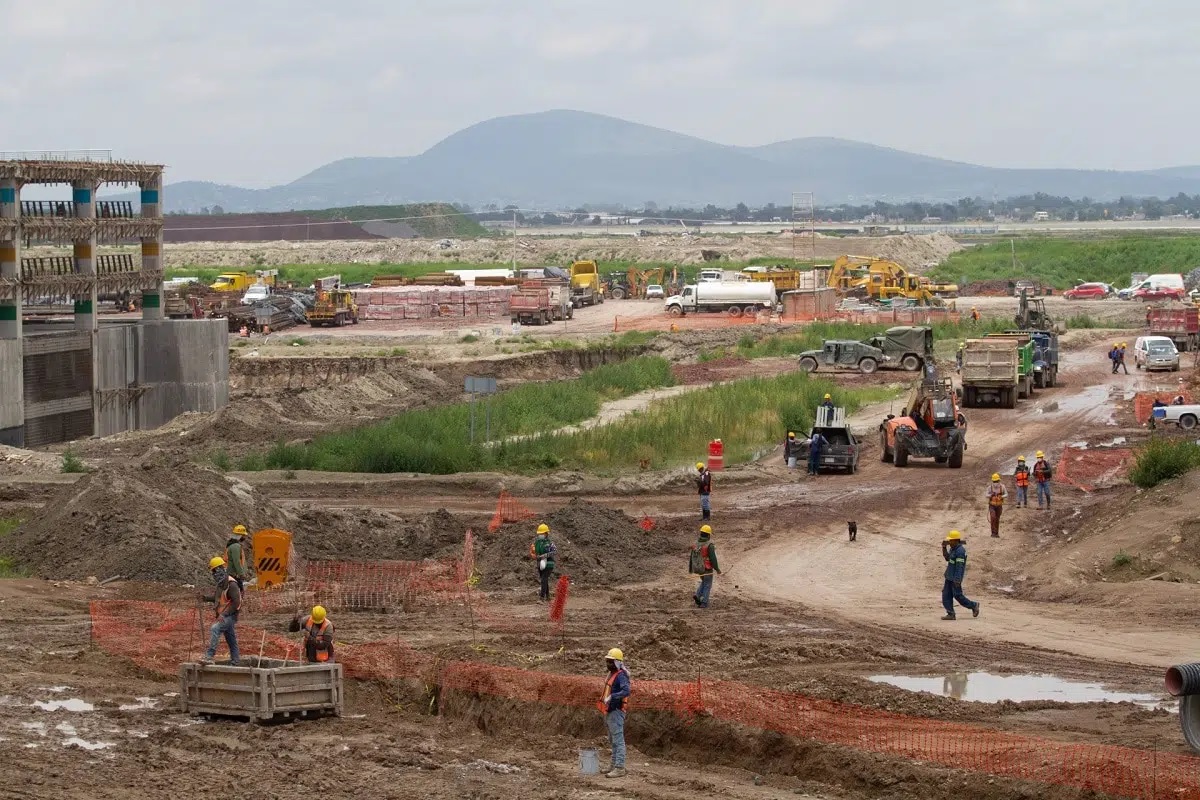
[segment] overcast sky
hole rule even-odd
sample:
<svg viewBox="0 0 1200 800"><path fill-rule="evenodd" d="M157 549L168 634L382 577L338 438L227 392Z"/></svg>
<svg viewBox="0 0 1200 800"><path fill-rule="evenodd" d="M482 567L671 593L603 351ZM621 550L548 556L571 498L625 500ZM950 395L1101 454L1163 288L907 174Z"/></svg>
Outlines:
<svg viewBox="0 0 1200 800"><path fill-rule="evenodd" d="M608 0L379 0L207 0L195 3L127 0L0 0L4 42L0 57L0 150L110 147L119 157L167 163L169 182L197 179L259 187L285 182L329 161L352 155L415 155L460 128L495 116L567 108L603 113L729 144L752 145L805 136L837 136L986 165L1134 169L1200 163L1195 81L1200 72L1200 8L1194 0L1027 0L866 2L849 0Z"/></svg>

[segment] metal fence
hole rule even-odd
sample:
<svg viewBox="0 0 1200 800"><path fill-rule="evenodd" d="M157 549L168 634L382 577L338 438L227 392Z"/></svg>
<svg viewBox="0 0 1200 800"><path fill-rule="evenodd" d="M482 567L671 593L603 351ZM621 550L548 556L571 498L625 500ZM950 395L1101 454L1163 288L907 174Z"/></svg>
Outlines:
<svg viewBox="0 0 1200 800"><path fill-rule="evenodd" d="M0 161L85 161L102 163L113 161L112 149L80 149L76 150L13 151L0 151Z"/></svg>

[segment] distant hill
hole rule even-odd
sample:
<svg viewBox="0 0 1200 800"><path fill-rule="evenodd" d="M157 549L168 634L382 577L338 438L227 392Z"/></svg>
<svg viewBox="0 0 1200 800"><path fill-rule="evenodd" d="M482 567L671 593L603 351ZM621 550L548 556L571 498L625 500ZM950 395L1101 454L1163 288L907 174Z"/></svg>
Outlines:
<svg viewBox="0 0 1200 800"><path fill-rule="evenodd" d="M451 205L436 203L387 206L358 206L294 212L197 214L168 214L164 222L164 240L170 242L216 241L323 240L426 237L434 238L478 236L486 231L476 220L458 213Z"/></svg>
<svg viewBox="0 0 1200 800"><path fill-rule="evenodd" d="M332 162L285 185L255 190L202 182L171 183L163 192L167 210L194 210L219 204L227 212L272 211L356 205L389 205L434 199L473 205L516 203L524 208L563 209L585 204L619 203L638 208L647 201L676 206L731 205L736 203L789 205L793 191L814 192L818 204L883 200L952 201L965 196L1004 197L1041 192L1062 196L1113 199L1123 195L1170 197L1180 192L1200 194L1200 166L1177 166L1148 171L1114 171L1063 169L1002 169L963 163L852 141L829 138L802 138L756 147L734 147L593 113L562 110L490 119L456 132L418 156L389 158L347 158Z"/></svg>

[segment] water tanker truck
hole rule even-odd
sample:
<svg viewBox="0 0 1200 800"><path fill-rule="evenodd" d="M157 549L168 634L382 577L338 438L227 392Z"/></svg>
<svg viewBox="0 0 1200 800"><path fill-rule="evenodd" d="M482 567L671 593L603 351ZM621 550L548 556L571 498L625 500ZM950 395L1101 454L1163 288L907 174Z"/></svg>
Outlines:
<svg viewBox="0 0 1200 800"><path fill-rule="evenodd" d="M743 281L713 281L684 286L681 294L668 297L665 302L665 309L670 315L678 316L693 312L723 312L734 318L744 315L752 316L762 311L773 311L777 302L775 285L768 281L759 282Z"/></svg>

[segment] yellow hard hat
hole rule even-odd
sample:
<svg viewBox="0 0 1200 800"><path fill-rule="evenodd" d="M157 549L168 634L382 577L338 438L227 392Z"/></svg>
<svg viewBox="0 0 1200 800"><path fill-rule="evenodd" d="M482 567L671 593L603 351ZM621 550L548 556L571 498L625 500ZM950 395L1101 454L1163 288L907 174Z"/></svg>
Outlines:
<svg viewBox="0 0 1200 800"><path fill-rule="evenodd" d="M624 661L622 649L617 648L613 648L608 651L606 655L606 659L620 661Z"/></svg>
<svg viewBox="0 0 1200 800"><path fill-rule="evenodd" d="M1127 343L1125 342L1121 342L1120 347L1126 347L1127 345Z"/></svg>
<svg viewBox="0 0 1200 800"><path fill-rule="evenodd" d="M1120 343L1114 343L1113 346L1114 348L1118 348L1120 345Z"/></svg>
<svg viewBox="0 0 1200 800"><path fill-rule="evenodd" d="M1026 460L1025 456L1024 455L1020 455L1016 458L1018 462L1022 462Z"/></svg>
<svg viewBox="0 0 1200 800"><path fill-rule="evenodd" d="M219 567L223 567L227 564L221 556L215 556L210 560L209 565L210 570L213 570Z"/></svg>
<svg viewBox="0 0 1200 800"><path fill-rule="evenodd" d="M327 613L326 609L322 605L317 605L312 608L311 616L314 622L319 623L323 622L326 619Z"/></svg>
<svg viewBox="0 0 1200 800"><path fill-rule="evenodd" d="M1036 452L1036 457L1040 459L1044 457L1044 452L1040 450Z"/></svg>
<svg viewBox="0 0 1200 800"><path fill-rule="evenodd" d="M544 523L538 525L537 534L547 534L551 531L548 525Z"/></svg>
<svg viewBox="0 0 1200 800"><path fill-rule="evenodd" d="M795 437L795 433L793 431L789 431L787 435L789 436L787 437Z"/></svg>
<svg viewBox="0 0 1200 800"><path fill-rule="evenodd" d="M991 480L995 482L1000 481L1001 477L998 473L993 473L991 477Z"/></svg>
<svg viewBox="0 0 1200 800"><path fill-rule="evenodd" d="M962 538L961 533L957 530L950 530L946 537L947 540L959 540Z"/></svg>
<svg viewBox="0 0 1200 800"><path fill-rule="evenodd" d="M702 462L696 462L695 466L697 470L700 470L704 468L704 463Z"/></svg>
<svg viewBox="0 0 1200 800"><path fill-rule="evenodd" d="M825 401L826 400L828 400L832 399L831 396L831 394L827 393L824 396Z"/></svg>
<svg viewBox="0 0 1200 800"><path fill-rule="evenodd" d="M700 533L707 534L711 535L712 531L711 526L707 524L700 526Z"/></svg>
<svg viewBox="0 0 1200 800"><path fill-rule="evenodd" d="M972 307L971 311L977 310L977 307L973 306Z"/></svg>
<svg viewBox="0 0 1200 800"><path fill-rule="evenodd" d="M245 526L241 524L233 526L232 533L235 535L242 536L247 535L248 532Z"/></svg>

